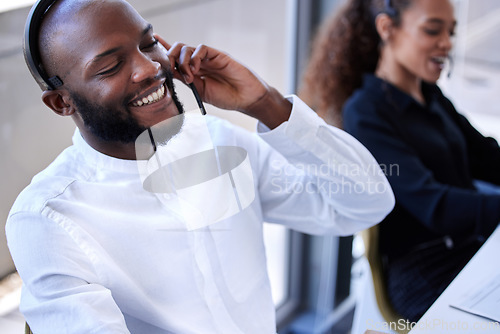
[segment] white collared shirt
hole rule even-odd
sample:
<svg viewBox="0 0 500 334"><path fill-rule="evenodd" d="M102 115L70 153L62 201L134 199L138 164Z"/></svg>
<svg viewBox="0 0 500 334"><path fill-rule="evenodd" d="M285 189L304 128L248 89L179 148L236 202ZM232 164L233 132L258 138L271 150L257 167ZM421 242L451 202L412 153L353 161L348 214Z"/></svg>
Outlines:
<svg viewBox="0 0 500 334"><path fill-rule="evenodd" d="M393 209L394 197L385 176L371 154L356 140L345 132L327 125L297 97L292 96L293 108L290 120L271 131L260 125L259 135L247 132L228 123L209 116L205 117L213 145L239 147L247 152L253 186L249 200L235 212L201 225L190 228L176 196L165 196L145 189L137 162L111 158L92 149L76 131L73 145L67 149L20 194L10 213L6 228L9 248L24 284L20 309L35 333L149 333L231 333L276 333L275 313L268 276L263 238L263 222L278 223L307 233L348 235L378 223ZM219 198L215 191L202 196L216 203Z"/></svg>

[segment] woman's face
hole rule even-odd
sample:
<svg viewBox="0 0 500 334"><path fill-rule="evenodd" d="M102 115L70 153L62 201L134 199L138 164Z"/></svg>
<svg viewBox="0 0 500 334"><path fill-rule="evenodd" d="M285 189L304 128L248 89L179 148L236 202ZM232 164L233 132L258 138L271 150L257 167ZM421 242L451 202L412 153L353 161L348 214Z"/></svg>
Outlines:
<svg viewBox="0 0 500 334"><path fill-rule="evenodd" d="M452 43L451 39L454 34L456 23L453 7L450 0L414 0L412 5L408 9L402 13L400 26L394 28L390 45L386 45L391 48L398 67L406 76L413 77L429 82L436 82L439 78L452 47Z"/></svg>

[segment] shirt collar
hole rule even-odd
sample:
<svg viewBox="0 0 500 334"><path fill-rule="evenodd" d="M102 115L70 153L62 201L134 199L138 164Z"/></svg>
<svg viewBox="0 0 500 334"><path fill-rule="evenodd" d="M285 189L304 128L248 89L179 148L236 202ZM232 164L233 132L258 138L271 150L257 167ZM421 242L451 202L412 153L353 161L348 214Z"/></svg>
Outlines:
<svg viewBox="0 0 500 334"><path fill-rule="evenodd" d="M408 109L411 105L425 109L428 107L420 105L415 99L392 84L378 77L371 73L366 73L363 78L363 88L378 96L390 97L393 103L398 106L397 110L404 111ZM422 90L425 98L429 105L430 105L435 94L436 86L422 81Z"/></svg>
<svg viewBox="0 0 500 334"><path fill-rule="evenodd" d="M98 169L103 169L110 170L118 172L138 174L138 165L136 160L127 160L115 158L104 154L96 150L87 143L80 133L77 127L72 139L74 147L80 152L81 152L84 158L86 163L90 165L94 165Z"/></svg>

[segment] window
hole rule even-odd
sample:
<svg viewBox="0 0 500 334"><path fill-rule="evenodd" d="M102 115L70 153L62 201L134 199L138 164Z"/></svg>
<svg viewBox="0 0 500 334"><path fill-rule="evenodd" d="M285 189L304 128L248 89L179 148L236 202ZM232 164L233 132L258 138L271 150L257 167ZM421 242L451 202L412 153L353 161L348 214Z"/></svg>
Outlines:
<svg viewBox="0 0 500 334"><path fill-rule="evenodd" d="M457 18L457 33L452 56L454 60L453 65L449 70L449 76L442 76L439 83L444 92L452 101L459 112L465 115L472 124L483 134L500 140L500 108L498 104L498 92L500 88L500 47L496 41L500 32L500 3L496 0L481 0L469 1L455 0L455 14Z"/></svg>
<svg viewBox="0 0 500 334"><path fill-rule="evenodd" d="M33 0L11 0L9 1L4 1L0 2L0 13L3 12L23 7L30 6L36 2Z"/></svg>

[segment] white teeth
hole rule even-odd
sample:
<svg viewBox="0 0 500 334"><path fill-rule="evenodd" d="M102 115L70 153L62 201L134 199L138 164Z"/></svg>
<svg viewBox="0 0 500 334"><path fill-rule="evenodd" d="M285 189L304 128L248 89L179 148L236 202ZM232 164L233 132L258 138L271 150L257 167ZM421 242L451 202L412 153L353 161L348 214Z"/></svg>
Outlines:
<svg viewBox="0 0 500 334"><path fill-rule="evenodd" d="M133 103L134 106L138 106L140 107L144 105L148 105L156 102L163 98L165 94L165 87L162 85L159 89L146 97L143 98L134 102Z"/></svg>
<svg viewBox="0 0 500 334"><path fill-rule="evenodd" d="M435 57L432 59L436 62L440 63L444 63L446 61L447 57Z"/></svg>

